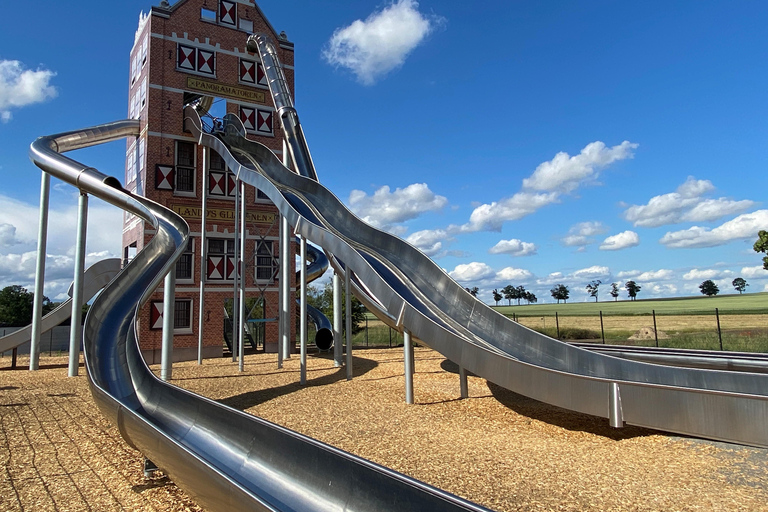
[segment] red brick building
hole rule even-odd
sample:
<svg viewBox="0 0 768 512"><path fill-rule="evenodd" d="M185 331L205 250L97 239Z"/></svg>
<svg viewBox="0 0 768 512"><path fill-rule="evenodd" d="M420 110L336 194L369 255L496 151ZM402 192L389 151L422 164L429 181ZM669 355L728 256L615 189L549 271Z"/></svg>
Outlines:
<svg viewBox="0 0 768 512"><path fill-rule="evenodd" d="M207 180L203 175L203 149L183 127L183 105L198 96L216 91L211 113L219 117L234 112L243 121L251 138L262 143L282 157L283 137L258 56L246 50L246 38L253 32L267 33L276 41L290 89L294 91L293 46L282 32L277 34L253 0L178 0L172 5L165 1L141 16L130 58L129 117L141 119L141 137L127 143L125 187L181 213L191 227L191 240L176 269L174 349L174 361L197 358L200 278L204 280L203 357L221 356L224 348L225 306L230 310L233 298L235 181L218 154L210 151ZM279 213L272 203L259 191L246 186L246 237L243 243L245 267L242 273L245 284L249 334L259 345L270 351L277 350L278 318ZM141 312L140 329L141 348L148 362L159 362L162 336L163 291L161 286ZM154 230L139 219L126 214L123 231L124 259L129 259L153 238ZM202 194L207 194L206 247L201 247ZM289 265L294 266L296 248L292 246ZM291 292L295 295L295 276L291 271ZM295 317L294 296L289 300Z"/></svg>

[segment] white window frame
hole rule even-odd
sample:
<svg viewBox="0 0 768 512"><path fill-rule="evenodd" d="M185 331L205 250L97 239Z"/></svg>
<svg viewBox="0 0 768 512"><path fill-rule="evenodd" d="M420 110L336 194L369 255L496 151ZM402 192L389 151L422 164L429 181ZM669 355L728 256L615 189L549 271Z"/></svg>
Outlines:
<svg viewBox="0 0 768 512"><path fill-rule="evenodd" d="M175 153L174 158L174 190L173 192L175 196L192 197L196 197L197 160L197 144L193 142L189 141L176 140L174 146ZM179 149L179 144L191 144L193 147L193 166L181 165L181 168L188 170L192 169L192 191L182 191L178 190L178 184L181 173L179 171L180 168L178 163Z"/></svg>

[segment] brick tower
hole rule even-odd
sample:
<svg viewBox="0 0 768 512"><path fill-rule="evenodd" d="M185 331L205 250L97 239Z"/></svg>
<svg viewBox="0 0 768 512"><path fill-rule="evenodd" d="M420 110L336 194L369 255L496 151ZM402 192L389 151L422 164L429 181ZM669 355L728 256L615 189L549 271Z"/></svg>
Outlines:
<svg viewBox="0 0 768 512"><path fill-rule="evenodd" d="M254 32L268 33L276 42L291 92L294 84L294 45L274 30L254 0L179 0L172 5L164 0L141 16L130 56L129 118L141 119L141 136L127 144L125 187L178 212L190 225L191 241L176 267L174 350L174 361L197 358L200 278L204 280L203 357L221 356L224 349L224 332L233 299L235 179L219 155L210 150L207 180L203 175L203 150L183 127L183 106L202 94L215 97L210 113L218 117L234 112L243 122L251 139L262 142L282 158L283 138L259 58L245 49L247 36ZM242 273L246 291L247 330L255 344L269 351L276 351L278 336L278 317L279 213L262 192L246 186L246 237L243 244L245 267ZM162 336L163 293L161 285L141 312L139 333L142 351L148 363L159 362ZM126 213L123 230L124 260L129 260L155 235L150 225ZM202 194L207 194L206 247L201 247ZM295 276L291 271L291 318L295 317ZM293 269L296 251L293 243L288 264Z"/></svg>

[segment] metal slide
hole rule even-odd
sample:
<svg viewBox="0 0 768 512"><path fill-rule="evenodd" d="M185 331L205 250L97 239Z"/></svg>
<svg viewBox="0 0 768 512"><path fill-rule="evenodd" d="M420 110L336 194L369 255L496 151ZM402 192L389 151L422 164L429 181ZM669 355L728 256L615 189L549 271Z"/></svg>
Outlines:
<svg viewBox="0 0 768 512"><path fill-rule="evenodd" d="M84 353L92 394L100 410L117 426L123 438L161 468L200 505L211 511L324 511L337 510L373 512L389 510L408 511L482 511L486 509L418 481L256 417L193 394L157 379L145 364L136 339L136 314L180 257L189 236L189 227L180 216L160 205L122 189L119 181L66 157L60 153L141 134L138 120L128 120L42 138L33 143L29 153L34 163L48 173L149 222L157 234L98 296L89 311L84 331Z"/></svg>
<svg viewBox="0 0 768 512"><path fill-rule="evenodd" d="M216 150L239 179L265 192L299 233L335 256L354 277L356 296L371 306L381 320L401 330L408 329L415 337L473 373L513 391L568 409L608 418L613 427L626 423L718 440L768 447L768 375L681 368L642 363L595 353L554 340L515 323L471 296L425 255L402 240L368 225L354 215L330 192L313 179L290 172L267 147L246 139L244 127L236 116L224 117L224 132L206 133L196 111L190 106L185 112L193 133L199 136L199 142Z"/></svg>
<svg viewBox="0 0 768 512"><path fill-rule="evenodd" d="M334 340L333 329L330 321L321 310L307 304L307 314L315 326L315 343L318 349L326 351L333 347ZM307 259L309 263L306 269L306 277L307 283L313 282L321 277L329 267L329 261L325 254L319 249L307 243ZM298 283L300 280L300 272L296 272L296 277Z"/></svg>
<svg viewBox="0 0 768 512"><path fill-rule="evenodd" d="M85 271L83 283L83 300L85 304L110 282L120 270L122 261L118 258L111 258L96 262ZM72 310L72 303L73 283L70 287L68 293L70 297L42 318L41 327L41 334L46 332L70 318ZM10 350L30 341L31 335L31 324L0 338L0 353Z"/></svg>

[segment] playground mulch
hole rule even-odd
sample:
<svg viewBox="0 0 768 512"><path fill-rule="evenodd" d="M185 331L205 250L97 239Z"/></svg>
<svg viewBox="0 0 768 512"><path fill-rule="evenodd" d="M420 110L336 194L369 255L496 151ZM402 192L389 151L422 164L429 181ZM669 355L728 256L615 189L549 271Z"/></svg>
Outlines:
<svg viewBox="0 0 768 512"><path fill-rule="evenodd" d="M227 359L207 359L201 367L194 362L174 365L173 383L303 433L496 510L512 511L551 510L565 511L768 510L768 450L681 438L635 427L612 430L604 419L573 413L528 399L475 377L469 377L470 399L458 400L459 384L456 366L428 348L416 348L415 405L405 405L402 349L355 350L355 379L347 382L345 369L335 368L327 355L309 356L307 386L299 386L299 356L294 356L278 371L274 354L247 355L243 374ZM51 367L38 372L0 371L0 453L5 469L0 479L0 510L198 510L186 495L161 475L146 480L142 473L142 456L125 445L116 429L102 417L92 402L85 377L66 378L66 358L42 360ZM0 359L0 370L9 365L9 358Z"/></svg>

